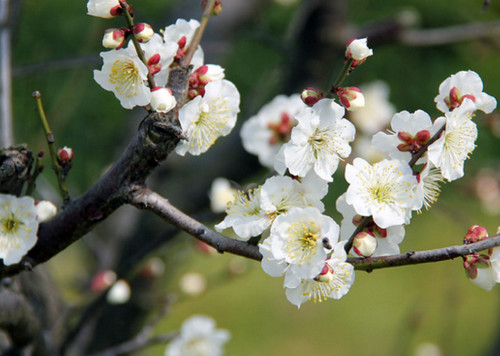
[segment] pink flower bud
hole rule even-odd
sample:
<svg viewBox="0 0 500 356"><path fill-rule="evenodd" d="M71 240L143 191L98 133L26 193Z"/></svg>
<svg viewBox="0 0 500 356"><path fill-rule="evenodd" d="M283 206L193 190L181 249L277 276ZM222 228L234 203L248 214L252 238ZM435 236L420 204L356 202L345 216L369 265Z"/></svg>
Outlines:
<svg viewBox="0 0 500 356"><path fill-rule="evenodd" d="M488 234L487 229L483 227L478 225L472 225L474 226L470 227L464 239L464 243L466 244L478 242L484 240L488 238Z"/></svg>
<svg viewBox="0 0 500 356"><path fill-rule="evenodd" d="M322 270L319 275L313 279L319 282L329 282L333 279L334 275L334 271L332 267L327 263L326 262Z"/></svg>
<svg viewBox="0 0 500 356"><path fill-rule="evenodd" d="M150 104L153 110L160 112L166 113L172 109L176 106L176 100L172 93L171 89L159 87L155 87L152 91L152 94Z"/></svg>
<svg viewBox="0 0 500 356"><path fill-rule="evenodd" d="M64 165L68 163L70 163L74 156L72 149L66 146L62 147L64 148L59 148L57 152L57 158L58 162L60 165Z"/></svg>
<svg viewBox="0 0 500 356"><path fill-rule="evenodd" d="M303 102L307 105L312 107L312 106L320 100L324 98L324 94L318 90L314 88L310 87L305 88L301 94L301 98Z"/></svg>
<svg viewBox="0 0 500 356"><path fill-rule="evenodd" d="M149 70L151 74L152 75L153 75L161 71L162 67L160 63L161 58L160 54L156 53L155 53L148 59L147 64Z"/></svg>
<svg viewBox="0 0 500 356"><path fill-rule="evenodd" d="M364 107L365 103L364 97L359 88L355 87L350 87L342 88L340 87L335 89L335 94L338 96L341 103L344 108L349 111L353 111L360 108Z"/></svg>
<svg viewBox="0 0 500 356"><path fill-rule="evenodd" d="M345 58L352 59L358 61L363 61L369 56L373 55L373 51L367 45L367 37L362 39L351 39L348 43L345 53Z"/></svg>
<svg viewBox="0 0 500 356"><path fill-rule="evenodd" d="M111 28L106 30L103 37L102 42L103 47L111 49L118 49L122 48L125 42L126 36L125 31L122 29Z"/></svg>
<svg viewBox="0 0 500 356"><path fill-rule="evenodd" d="M469 94L464 95L462 96L460 91L457 87L453 87L450 91L449 96L443 99L450 110L453 110L461 105L464 99L467 98L475 102L476 100L474 96Z"/></svg>
<svg viewBox="0 0 500 356"><path fill-rule="evenodd" d="M363 257L367 257L371 256L374 252L377 246L377 241L375 237L372 233L368 232L360 232L354 237L353 242L353 251L358 255Z"/></svg>
<svg viewBox="0 0 500 356"><path fill-rule="evenodd" d="M416 133L415 138L417 144L422 145L426 144L427 142L430 138L430 132L427 130L422 130Z"/></svg>
<svg viewBox="0 0 500 356"><path fill-rule="evenodd" d="M110 270L104 270L100 271L93 277L91 282L90 289L94 292L98 293L103 291L110 287L116 280L116 273Z"/></svg>
<svg viewBox="0 0 500 356"><path fill-rule="evenodd" d="M139 42L144 43L148 42L153 36L154 32L152 28L149 24L144 23L141 23L134 25L132 29L134 36Z"/></svg>

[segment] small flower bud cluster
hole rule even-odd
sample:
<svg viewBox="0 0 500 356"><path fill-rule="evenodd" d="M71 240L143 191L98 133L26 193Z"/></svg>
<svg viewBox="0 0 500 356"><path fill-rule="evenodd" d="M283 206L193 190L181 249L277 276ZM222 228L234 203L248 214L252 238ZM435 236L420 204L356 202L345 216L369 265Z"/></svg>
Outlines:
<svg viewBox="0 0 500 356"><path fill-rule="evenodd" d="M324 98L324 94L318 90L314 88L311 87L305 88L301 94L301 99L307 106L311 107L315 104L320 100Z"/></svg>

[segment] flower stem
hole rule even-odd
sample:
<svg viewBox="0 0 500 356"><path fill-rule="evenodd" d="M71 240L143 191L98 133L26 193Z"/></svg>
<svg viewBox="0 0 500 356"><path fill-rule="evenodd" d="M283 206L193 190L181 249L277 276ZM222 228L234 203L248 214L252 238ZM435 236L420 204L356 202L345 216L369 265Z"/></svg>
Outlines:
<svg viewBox="0 0 500 356"><path fill-rule="evenodd" d="M137 54L140 60L145 64L148 69L147 79L150 89L156 88L156 84L152 75L149 69L148 63L140 44L133 34L134 21L129 9L128 5L122 5L124 17L125 17L128 27L131 32L130 38L135 48Z"/></svg>
<svg viewBox="0 0 500 356"><path fill-rule="evenodd" d="M339 74L333 85L330 90L329 95L328 93L327 97L332 98L335 96L335 89L341 86L341 85L346 78L350 73L351 68L353 61L353 59L347 59L342 70Z"/></svg>
<svg viewBox="0 0 500 356"><path fill-rule="evenodd" d="M67 186L66 185L62 176L63 171L57 160L57 157L54 144L55 142L54 136L49 126L44 110L41 97L41 93L38 91L36 91L32 94L35 99L40 118L46 137L51 158L52 164L52 168L56 174L60 194L64 203L70 202L70 198Z"/></svg>
<svg viewBox="0 0 500 356"><path fill-rule="evenodd" d="M207 26L213 9L215 4L215 0L208 0L203 12L202 18L200 22L200 25L196 31L189 44L188 49L186 53L182 59L180 63L181 66L185 66L190 64L192 58L203 36L205 30Z"/></svg>

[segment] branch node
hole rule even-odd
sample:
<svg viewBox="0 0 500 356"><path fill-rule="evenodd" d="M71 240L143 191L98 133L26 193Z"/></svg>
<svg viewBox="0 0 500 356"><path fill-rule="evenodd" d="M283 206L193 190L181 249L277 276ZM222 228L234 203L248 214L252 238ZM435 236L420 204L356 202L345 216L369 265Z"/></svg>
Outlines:
<svg viewBox="0 0 500 356"><path fill-rule="evenodd" d="M415 253L415 251L414 250L410 250L412 251L408 251L406 254L407 259L408 258L414 255Z"/></svg>

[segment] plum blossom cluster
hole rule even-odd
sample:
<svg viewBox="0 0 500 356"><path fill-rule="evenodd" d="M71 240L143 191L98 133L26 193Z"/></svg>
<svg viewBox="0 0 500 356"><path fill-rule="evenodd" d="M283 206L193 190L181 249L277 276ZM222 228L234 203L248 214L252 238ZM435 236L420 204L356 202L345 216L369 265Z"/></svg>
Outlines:
<svg viewBox="0 0 500 356"><path fill-rule="evenodd" d="M371 140L371 146L385 154L377 163L370 163L361 158L355 158L345 166L345 179L349 185L347 191L337 199L337 209L343 216L340 227L332 218L324 214L325 208L322 202L340 162L349 158L356 131L354 125L344 117L346 111L361 108L364 104L364 98L358 88L333 85L330 94L338 96L340 104L314 88L308 88L300 95L278 96L242 125L241 135L243 146L250 153L257 155L262 165L275 170L279 175L266 179L263 184L251 189L236 191L232 200L227 203L226 218L214 227L220 231L232 227L237 239L259 241L263 271L274 277L284 277L284 286L288 300L298 306L308 300L319 302L329 298L338 299L347 293L354 280L354 267L345 261L349 252L357 257L383 256L400 253L399 245L405 237L405 225L409 224L414 211L420 212L422 208L429 208L438 198L441 184L464 176L464 163L475 148L477 129L473 119L477 109L489 114L496 106L496 99L483 92L482 82L478 74L471 71L462 71L448 78L441 84L435 100L437 107L444 115L434 120L424 111L394 113L393 108L384 107L384 117L393 114L389 131L376 133ZM366 39L350 41L346 50L346 74L362 63L374 52L367 45ZM469 261L472 270L487 258L475 256L480 259ZM497 257L490 254L488 267L493 264Z"/></svg>
<svg viewBox="0 0 500 356"><path fill-rule="evenodd" d="M110 50L99 53L103 60L102 68L94 71L94 79L104 89L112 92L124 108L131 109L137 106L142 106L149 110L165 113L179 106L170 88L166 87L171 68L181 64L194 66L189 83L188 102L178 109L178 119L185 136L175 149L179 155L191 154L198 155L206 151L219 137L228 135L235 125L240 103L239 93L234 84L225 79L224 69L218 65L204 64L204 56L202 48L198 45L189 61L185 60L195 33L200 25L199 21L179 19L173 24L155 33L151 26L143 23L133 24L133 10L123 1L90 0L87 5L88 15L105 18L123 15L128 21L128 26L118 29L114 28L106 30L103 39L103 46Z"/></svg>

